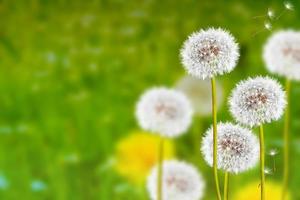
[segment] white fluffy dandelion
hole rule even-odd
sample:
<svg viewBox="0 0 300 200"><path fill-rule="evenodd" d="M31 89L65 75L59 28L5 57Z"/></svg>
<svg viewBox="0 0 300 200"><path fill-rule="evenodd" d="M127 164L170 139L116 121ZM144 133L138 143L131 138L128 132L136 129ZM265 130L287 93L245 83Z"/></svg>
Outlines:
<svg viewBox="0 0 300 200"><path fill-rule="evenodd" d="M269 38L264 47L263 57L267 68L270 72L286 77L293 80L300 80L300 33L292 30L284 30L275 33Z"/></svg>
<svg viewBox="0 0 300 200"><path fill-rule="evenodd" d="M285 92L282 90L282 86L276 81L270 78L266 77L257 77L255 78L250 78L246 80L239 83L233 91L229 99L230 111L235 119L240 123L252 127L271 122L273 120L278 120L282 116L284 109L286 105L286 101Z"/></svg>
<svg viewBox="0 0 300 200"><path fill-rule="evenodd" d="M210 28L206 30L201 30L192 34L185 42L181 50L181 57L184 67L189 74L195 77L204 79L207 78L211 78L217 75L221 75L228 72L232 71L236 64L239 57L239 49L237 44L233 36L228 32L220 28L216 29L214 28Z"/></svg>
<svg viewBox="0 0 300 200"><path fill-rule="evenodd" d="M200 116L205 116L210 115L212 111L211 112L212 105L211 98L212 94L210 86L210 81L206 80L202 80L195 78L191 76L185 76L179 80L176 85L176 88L181 91L187 96L190 101L192 106L195 113L196 114ZM217 108L220 108L223 102L223 91L222 86L218 83L220 82L216 82L217 98L217 103L216 101Z"/></svg>
<svg viewBox="0 0 300 200"><path fill-rule="evenodd" d="M218 133L218 141L217 145L218 153L218 168L231 173L239 173L247 170L253 167L257 164L259 156L259 143L257 137L249 130L240 126L229 123L219 123L217 127ZM207 130L207 131L203 139L201 149L203 156L207 163L211 166L213 165L213 129L211 128Z"/></svg>
<svg viewBox="0 0 300 200"><path fill-rule="evenodd" d="M203 179L201 175L195 167L185 162L172 160L173 161L165 161L163 164L163 171L164 173L162 179L162 186L163 190L162 196L162 200L198 200L203 197L205 184ZM147 182L147 188L149 193L152 200L157 200L157 167L154 167L149 176Z"/></svg>
<svg viewBox="0 0 300 200"><path fill-rule="evenodd" d="M163 136L168 137L175 137L180 135L186 131L191 123L192 113L192 109L190 103L186 97L183 93L175 90L160 87L158 88L153 88L146 91L141 97L137 105L136 110L136 115L139 125L144 129Z"/></svg>

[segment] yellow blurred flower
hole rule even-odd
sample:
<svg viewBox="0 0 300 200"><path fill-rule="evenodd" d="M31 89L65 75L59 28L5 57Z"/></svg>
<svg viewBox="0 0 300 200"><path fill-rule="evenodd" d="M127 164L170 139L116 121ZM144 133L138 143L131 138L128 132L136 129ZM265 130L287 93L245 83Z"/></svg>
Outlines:
<svg viewBox="0 0 300 200"><path fill-rule="evenodd" d="M116 161L115 168L118 173L123 176L127 178L134 183L143 183L150 170L156 162L158 157L158 151L159 137L155 135L146 132L138 131L132 133L118 142L116 146ZM164 159L171 159L174 155L174 146L172 142L166 139L164 146Z"/></svg>
<svg viewBox="0 0 300 200"><path fill-rule="evenodd" d="M258 181L247 184L246 186L239 188L236 194L233 199L234 200L260 200L260 182ZM265 186L266 192L266 199L271 200L281 200L281 194L282 188L281 184L275 182L269 181L267 181ZM290 196L288 194L287 200L291 199L290 198Z"/></svg>

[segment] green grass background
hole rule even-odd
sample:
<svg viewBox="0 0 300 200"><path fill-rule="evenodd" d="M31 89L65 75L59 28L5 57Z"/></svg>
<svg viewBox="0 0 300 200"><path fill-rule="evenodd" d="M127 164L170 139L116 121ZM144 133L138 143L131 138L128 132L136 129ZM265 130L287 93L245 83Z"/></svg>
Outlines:
<svg viewBox="0 0 300 200"><path fill-rule="evenodd" d="M134 116L135 101L146 88L157 85L173 86L178 79L185 74L178 56L181 45L189 34L201 28L214 27L222 27L230 30L240 44L241 50L241 57L235 70L231 73L218 78L223 84L226 96L238 81L250 76L267 74L262 58L262 46L270 34L277 29L289 28L300 29L300 1L292 1L295 7L294 11L286 11L279 20L274 21L272 31L263 30L265 18L252 19L254 16L265 15L268 8L273 8L277 14L284 10L283 1L199 0L131 0L92 0L88 1L46 0L0 0L0 199L70 199L133 200L148 199L144 187L136 188L120 177L107 165L107 161L113 156L115 143L131 131L138 128ZM291 166L292 174L290 186L294 199L300 199L300 174L299 170L300 160L300 104L300 83L293 83L292 88L291 156L292 160ZM179 158L195 163L204 174L207 180L207 192L206 199L214 199L214 190L210 168L205 165L201 156L188 146L192 143L191 134L201 124L199 134L209 127L211 122L210 118L196 119L188 134L175 141ZM280 149L277 158L277 169L282 170L282 142L281 138L282 120L266 126L266 149L275 148ZM250 172L231 177L231 193L238 189L239 185L258 177L258 168ZM219 120L231 120L225 102L219 114ZM41 189L32 186L32 181L42 181L45 187ZM266 178L280 181L282 173L278 172ZM267 166L272 161L267 160Z"/></svg>

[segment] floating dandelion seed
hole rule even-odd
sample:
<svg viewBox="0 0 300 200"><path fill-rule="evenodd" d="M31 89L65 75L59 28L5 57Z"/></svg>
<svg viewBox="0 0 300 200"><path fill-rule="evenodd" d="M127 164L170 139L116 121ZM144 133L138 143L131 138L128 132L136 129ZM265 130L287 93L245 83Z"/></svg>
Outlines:
<svg viewBox="0 0 300 200"><path fill-rule="evenodd" d="M288 10L294 10L294 7L292 3L288 1L286 2L284 2L284 7Z"/></svg>
<svg viewBox="0 0 300 200"><path fill-rule="evenodd" d="M267 167L264 169L264 173L268 175L272 175L273 173L271 169Z"/></svg>
<svg viewBox="0 0 300 200"><path fill-rule="evenodd" d="M238 46L234 38L230 33L219 28L218 29L210 28L206 30L201 30L192 34L185 42L181 50L181 59L184 67L189 74L195 77L203 79L211 78L217 75L221 75L229 72L233 70L236 65L237 61L239 57Z"/></svg>
<svg viewBox="0 0 300 200"><path fill-rule="evenodd" d="M269 38L264 47L263 52L263 56L267 69L271 72L285 77L292 80L300 80L300 33L292 30L283 30L275 33Z"/></svg>
<svg viewBox="0 0 300 200"><path fill-rule="evenodd" d="M294 9L294 7L292 3L287 1L285 2L284 3L284 10L277 16L276 20L277 20L283 16L287 11L293 11Z"/></svg>
<svg viewBox="0 0 300 200"><path fill-rule="evenodd" d="M254 134L249 130L240 126L229 123L219 123L217 127L218 133L218 167L223 170L227 172L235 173L239 173L247 170L253 167L257 164L258 160L259 150L259 145L258 140ZM201 149L204 158L209 165L212 166L213 160L213 133L211 127L206 133L203 139Z"/></svg>
<svg viewBox="0 0 300 200"><path fill-rule="evenodd" d="M267 21L267 22L264 23L265 30L266 29L270 31L272 30L272 24L271 23Z"/></svg>
<svg viewBox="0 0 300 200"><path fill-rule="evenodd" d="M172 160L173 161L165 161L163 164L163 170L164 172L162 180L163 193L162 194L162 200L197 200L202 198L204 194L204 190L205 184L202 176L194 166L185 162ZM152 200L157 200L157 191L156 193L157 188L156 183L157 185L157 167L154 167L150 174L148 178L147 184L147 188L150 196Z"/></svg>
<svg viewBox="0 0 300 200"><path fill-rule="evenodd" d="M190 103L187 98L182 92L170 89L161 87L148 90L142 95L136 107L136 117L140 126L145 130L158 134L165 137L170 137L170 138L178 136L182 134L186 131L191 123L192 113L192 109Z"/></svg>
<svg viewBox="0 0 300 200"><path fill-rule="evenodd" d="M269 155L273 157L274 156L278 154L278 150L276 149L272 149L269 151Z"/></svg>
<svg viewBox="0 0 300 200"><path fill-rule="evenodd" d="M270 19L274 19L275 15L273 10L270 8L269 7L267 14L267 15Z"/></svg>
<svg viewBox="0 0 300 200"><path fill-rule="evenodd" d="M276 170L276 164L275 157L278 153L278 151L276 149L272 149L269 151L269 155L272 157L273 161L273 172L277 171Z"/></svg>
<svg viewBox="0 0 300 200"><path fill-rule="evenodd" d="M266 77L257 77L255 78L250 78L246 80L239 83L233 91L229 99L229 103L230 111L236 121L242 124L247 125L251 127L271 122L273 120L278 120L282 116L286 103L285 93L282 89L281 85L276 81L270 78Z"/></svg>

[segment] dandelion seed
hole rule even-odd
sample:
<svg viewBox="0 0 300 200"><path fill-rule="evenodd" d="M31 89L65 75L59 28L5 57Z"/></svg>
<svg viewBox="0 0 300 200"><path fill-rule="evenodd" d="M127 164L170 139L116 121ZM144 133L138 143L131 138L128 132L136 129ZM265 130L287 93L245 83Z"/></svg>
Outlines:
<svg viewBox="0 0 300 200"><path fill-rule="evenodd" d="M294 10L294 7L292 3L288 1L286 2L284 2L284 7L288 10Z"/></svg>
<svg viewBox="0 0 300 200"><path fill-rule="evenodd" d="M273 10L270 8L269 8L267 12L267 14L268 18L273 19L274 19L275 15Z"/></svg>
<svg viewBox="0 0 300 200"><path fill-rule="evenodd" d="M236 65L237 61L239 57L238 46L233 37L230 33L219 28L219 29L210 28L206 30L201 30L192 34L185 42L181 50L181 57L182 63L187 72L194 77L204 79L213 77L217 75L221 75L225 73L228 73L234 69Z"/></svg>
<svg viewBox="0 0 300 200"><path fill-rule="evenodd" d="M197 200L202 198L204 194L204 190L205 184L202 176L194 166L185 162L172 160L173 161L165 161L163 164L163 170L164 172L162 180L163 193L162 194L162 200ZM157 191L156 193L157 188L156 183L157 185L157 167L154 167L150 173L148 177L147 183L147 187L151 200L157 200Z"/></svg>
<svg viewBox="0 0 300 200"><path fill-rule="evenodd" d="M160 87L148 90L143 94L137 104L136 109L136 117L140 126L145 130L167 137L175 137L180 135L184 133L189 127L191 123L192 114L192 110L191 105L188 99L182 92L170 89Z"/></svg>
<svg viewBox="0 0 300 200"><path fill-rule="evenodd" d="M239 173L247 170L254 167L258 161L259 149L259 145L257 137L249 130L240 126L229 123L219 123L217 127L218 133L218 167L223 170L227 172L235 173ZM205 134L202 143L201 150L205 160L211 167L213 163L213 130L211 127Z"/></svg>
<svg viewBox="0 0 300 200"><path fill-rule="evenodd" d="M239 83L233 91L229 99L229 103L230 111L236 121L242 124L247 125L251 127L271 122L273 120L278 120L282 116L284 109L286 105L286 100L285 93L282 89L282 86L276 81L270 78L266 77L257 77L255 78L250 78L246 80Z"/></svg>
<svg viewBox="0 0 300 200"><path fill-rule="evenodd" d="M272 149L269 151L269 155L272 157L273 161L273 172L277 171L276 170L276 164L275 157L278 153L278 151L276 149Z"/></svg>
<svg viewBox="0 0 300 200"><path fill-rule="evenodd" d="M269 151L269 155L273 157L274 156L278 154L278 150L276 149L272 149Z"/></svg>
<svg viewBox="0 0 300 200"><path fill-rule="evenodd" d="M300 33L292 30L283 30L273 34L268 40L265 45L263 51L263 56L267 69L272 73L274 73L292 80L300 80Z"/></svg>
<svg viewBox="0 0 300 200"><path fill-rule="evenodd" d="M264 25L265 29L269 30L270 32L272 29L272 24L269 22L265 22Z"/></svg>
<svg viewBox="0 0 300 200"><path fill-rule="evenodd" d="M264 173L268 175L272 175L273 173L271 169L267 167L265 167L264 172Z"/></svg>

